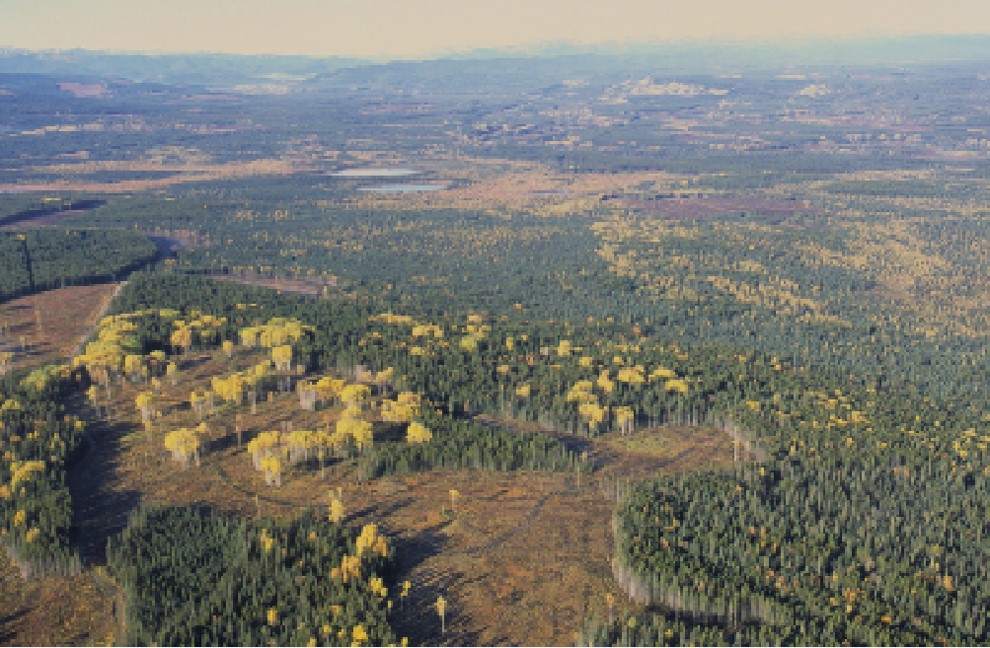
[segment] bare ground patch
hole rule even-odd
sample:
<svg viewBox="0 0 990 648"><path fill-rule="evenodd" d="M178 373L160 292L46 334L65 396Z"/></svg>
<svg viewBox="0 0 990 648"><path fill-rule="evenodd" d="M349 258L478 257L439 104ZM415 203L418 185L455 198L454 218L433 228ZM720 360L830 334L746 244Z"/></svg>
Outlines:
<svg viewBox="0 0 990 648"><path fill-rule="evenodd" d="M116 284L99 284L58 289L19 298L0 304L0 350L10 351L15 354L12 364L14 368L31 367L58 360L67 360L101 315L115 289Z"/></svg>
<svg viewBox="0 0 990 648"><path fill-rule="evenodd" d="M0 551L0 645L52 646L57 645L108 645L113 642L116 628L112 612L113 592L99 572L89 570L79 575L67 577L51 576L27 582L21 580L18 571L4 554Z"/></svg>

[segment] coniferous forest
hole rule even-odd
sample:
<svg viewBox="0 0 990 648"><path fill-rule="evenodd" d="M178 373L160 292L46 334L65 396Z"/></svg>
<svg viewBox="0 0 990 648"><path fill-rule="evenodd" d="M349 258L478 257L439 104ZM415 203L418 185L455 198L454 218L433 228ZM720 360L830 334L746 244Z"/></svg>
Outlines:
<svg viewBox="0 0 990 648"><path fill-rule="evenodd" d="M741 51L716 46L664 57L554 56L319 67L315 61L221 58L194 74L177 59L116 61L132 78L112 74L112 61L68 55L57 65L0 53L0 539L3 547L0 642L17 644L270 645L986 645L990 640L990 398L987 388L990 317L990 127L985 59L841 66L811 61L782 67ZM75 312L63 291L107 283L106 300ZM42 350L72 347L56 362L42 362ZM68 320L84 334L63 345Z"/></svg>

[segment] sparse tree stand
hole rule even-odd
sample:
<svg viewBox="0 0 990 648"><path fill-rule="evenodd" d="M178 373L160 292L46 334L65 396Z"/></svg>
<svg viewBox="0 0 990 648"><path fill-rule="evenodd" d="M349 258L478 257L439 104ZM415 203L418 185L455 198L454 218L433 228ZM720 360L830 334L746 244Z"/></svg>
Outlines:
<svg viewBox="0 0 990 648"><path fill-rule="evenodd" d="M446 600L443 596L439 596L436 601L434 606L439 617L441 621L441 630L442 634L445 634L445 616L447 609L447 604Z"/></svg>

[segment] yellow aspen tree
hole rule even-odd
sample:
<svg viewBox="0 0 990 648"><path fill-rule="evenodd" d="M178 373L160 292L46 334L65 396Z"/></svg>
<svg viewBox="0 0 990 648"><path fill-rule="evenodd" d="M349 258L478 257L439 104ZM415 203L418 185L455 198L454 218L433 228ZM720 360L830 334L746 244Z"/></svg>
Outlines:
<svg viewBox="0 0 990 648"><path fill-rule="evenodd" d="M441 621L442 634L445 634L445 617L447 609L447 601L443 596L439 596L436 601L434 606Z"/></svg>
<svg viewBox="0 0 990 648"><path fill-rule="evenodd" d="M644 371L642 367L638 366L632 367L624 367L617 372L616 379L617 381L632 385L642 384L645 382Z"/></svg>
<svg viewBox="0 0 990 648"><path fill-rule="evenodd" d="M185 428L181 428L170 432L165 435L164 442L165 448L172 454L172 458L186 468L191 457L194 458L198 467L199 461L200 436L196 431Z"/></svg>
<svg viewBox="0 0 990 648"><path fill-rule="evenodd" d="M281 456L275 455L271 455L261 458L261 467L264 474L266 485L270 485L281 486L282 467L282 460Z"/></svg>
<svg viewBox="0 0 990 648"><path fill-rule="evenodd" d="M369 588L373 594L383 599L387 597L388 593L388 589L384 584L384 580L379 577L372 577L369 581Z"/></svg>
<svg viewBox="0 0 990 648"><path fill-rule="evenodd" d="M331 495L328 518L332 523L337 524L342 523L346 516L343 504L337 495Z"/></svg>
<svg viewBox="0 0 990 648"><path fill-rule="evenodd" d="M578 407L578 413L586 423L590 430L596 430L603 421L608 412L608 408L600 406L595 400L591 402L583 402Z"/></svg>
<svg viewBox="0 0 990 648"><path fill-rule="evenodd" d="M362 451L369 447L373 444L373 427L370 422L358 419L353 421L350 427L350 434L358 450Z"/></svg>
<svg viewBox="0 0 990 648"><path fill-rule="evenodd" d="M155 411L155 395L149 391L139 392L135 399L135 404L142 418L142 422L147 423L151 421L154 417Z"/></svg>
<svg viewBox="0 0 990 648"><path fill-rule="evenodd" d="M635 414L633 408L626 406L619 406L614 409L615 424L619 429L620 433L624 435L633 431L635 419Z"/></svg>
<svg viewBox="0 0 990 648"><path fill-rule="evenodd" d="M667 380L664 385L664 389L669 392L675 392L679 394L686 394L689 388L686 380L678 378Z"/></svg>
<svg viewBox="0 0 990 648"><path fill-rule="evenodd" d="M98 403L99 391L96 385L91 385L86 392L87 398L90 403L94 408L98 408Z"/></svg>
<svg viewBox="0 0 990 648"><path fill-rule="evenodd" d="M8 371L14 357L13 352L6 351L4 352L0 352L0 376L4 376Z"/></svg>
<svg viewBox="0 0 990 648"><path fill-rule="evenodd" d="M610 394L614 391L615 384L610 378L610 373L608 369L604 369L596 380L596 384L603 393Z"/></svg>
<svg viewBox="0 0 990 648"><path fill-rule="evenodd" d="M272 348L271 353L271 359L275 367L276 371L287 371L291 370L292 360L292 348L288 345L280 345Z"/></svg>
<svg viewBox="0 0 990 648"><path fill-rule="evenodd" d="M373 382L380 393L382 388L392 380L394 376L394 368L390 366L384 370L376 372L373 379Z"/></svg>
<svg viewBox="0 0 990 648"><path fill-rule="evenodd" d="M143 365L143 358L141 355L131 354L127 354L124 358L124 370L130 381L135 382L140 378Z"/></svg>
<svg viewBox="0 0 990 648"><path fill-rule="evenodd" d="M151 363L154 368L157 375L161 375L161 368L165 360L166 356L165 352L161 350L154 350L148 354Z"/></svg>
<svg viewBox="0 0 990 648"><path fill-rule="evenodd" d="M366 401L370 394L370 388L366 385L356 384L349 384L343 387L340 392L340 400L346 405L353 406L357 406Z"/></svg>
<svg viewBox="0 0 990 648"><path fill-rule="evenodd" d="M173 332L170 337L170 344L174 347L181 353L192 346L192 330L183 326L174 331Z"/></svg>
<svg viewBox="0 0 990 648"><path fill-rule="evenodd" d="M427 442L431 440L433 436L431 430L415 420L408 425L406 439L409 444L417 444Z"/></svg>
<svg viewBox="0 0 990 648"><path fill-rule="evenodd" d="M202 418L205 405L205 397L196 391L195 390L190 393L189 401L191 406L201 420Z"/></svg>
<svg viewBox="0 0 990 648"><path fill-rule="evenodd" d="M301 381L297 383L296 389L300 404L300 408L306 411L315 411L319 393L315 384L309 382Z"/></svg>

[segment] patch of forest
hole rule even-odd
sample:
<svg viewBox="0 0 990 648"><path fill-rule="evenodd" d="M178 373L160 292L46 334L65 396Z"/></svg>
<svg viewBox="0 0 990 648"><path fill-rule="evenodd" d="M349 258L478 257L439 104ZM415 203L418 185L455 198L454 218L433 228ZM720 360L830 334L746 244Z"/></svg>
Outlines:
<svg viewBox="0 0 990 648"><path fill-rule="evenodd" d="M0 231L0 300L55 288L114 280L155 259L157 252L156 246L141 235L119 230L77 230L29 229L22 232Z"/></svg>
<svg viewBox="0 0 990 648"><path fill-rule="evenodd" d="M177 508L154 508L138 511L121 537L108 548L109 566L120 585L124 604L123 621L127 633L123 640L133 645L385 645L398 643L389 622L390 602L386 585L394 558L394 550L373 524L357 529L324 522L310 512L292 521L269 520L250 523L242 519L230 519L193 507Z"/></svg>

